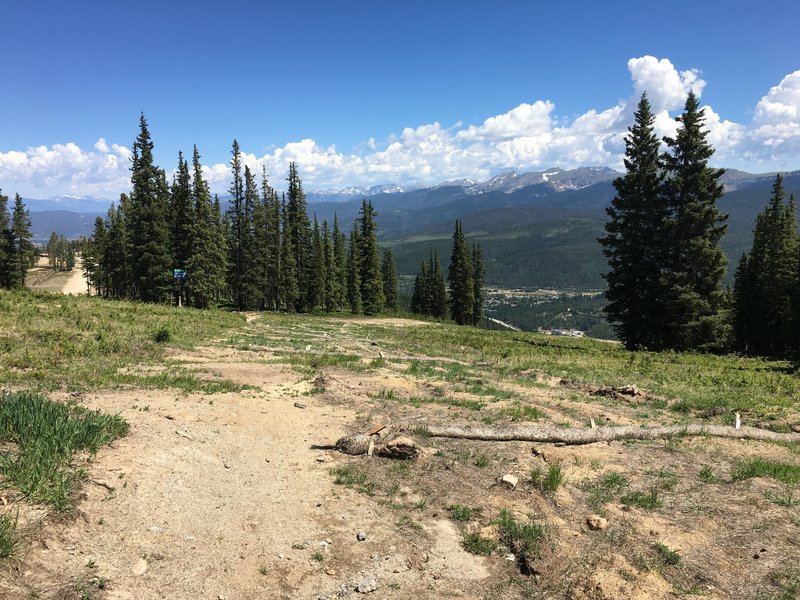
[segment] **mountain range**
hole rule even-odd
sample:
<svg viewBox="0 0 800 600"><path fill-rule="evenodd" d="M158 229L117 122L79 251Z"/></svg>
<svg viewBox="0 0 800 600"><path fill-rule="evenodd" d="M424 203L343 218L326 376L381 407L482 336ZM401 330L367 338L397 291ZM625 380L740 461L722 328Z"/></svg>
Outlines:
<svg viewBox="0 0 800 600"><path fill-rule="evenodd" d="M602 235L606 208L614 196L613 179L621 174L604 166L567 170L555 168L537 172L503 172L484 182L466 180L447 182L432 187L411 189L395 184L308 193L309 213L330 223L336 213L343 228L348 229L357 216L363 198L369 198L378 211L379 236L382 242L393 247L400 274L413 274L431 250L435 250L445 263L450 251L450 238L454 219L461 219L468 238L482 243L487 265L487 283L510 287L597 289L604 287L601 275L607 268L596 239ZM718 206L729 214L728 231L723 241L732 271L741 253L750 247L754 218L768 201L775 175L728 170L723 177L726 191ZM45 241L53 231L72 237L90 235L95 217L107 211L109 202L91 198L81 199L63 198L44 201L25 199L32 216L34 239ZM787 192L800 196L800 170L785 174L784 184Z"/></svg>

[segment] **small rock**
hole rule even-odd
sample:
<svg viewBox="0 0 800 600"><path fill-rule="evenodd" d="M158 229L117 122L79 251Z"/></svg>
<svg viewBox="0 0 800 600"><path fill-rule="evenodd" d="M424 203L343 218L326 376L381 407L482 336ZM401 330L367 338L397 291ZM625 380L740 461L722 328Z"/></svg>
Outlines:
<svg viewBox="0 0 800 600"><path fill-rule="evenodd" d="M342 584L337 591L337 596L341 598L343 598L349 595L351 590L350 589L346 584Z"/></svg>
<svg viewBox="0 0 800 600"><path fill-rule="evenodd" d="M371 593L377 589L377 582L374 576L368 574L366 577L356 584L356 592L361 593Z"/></svg>
<svg viewBox="0 0 800 600"><path fill-rule="evenodd" d="M325 573L330 576L334 576L336 575L336 571L332 569L327 569L326 568Z"/></svg>
<svg viewBox="0 0 800 600"><path fill-rule="evenodd" d="M360 541L364 541L367 539L367 535L366 533L362 531L358 531L356 535L357 540Z"/></svg>
<svg viewBox="0 0 800 600"><path fill-rule="evenodd" d="M608 520L598 515L591 515L585 520L590 530L597 531L603 530L607 529L608 525Z"/></svg>
<svg viewBox="0 0 800 600"><path fill-rule="evenodd" d="M326 457L323 455L321 455L316 457L316 461L322 463L326 462Z"/></svg>
<svg viewBox="0 0 800 600"><path fill-rule="evenodd" d="M130 571L136 576L141 576L145 574L148 568L148 564L146 560L141 557L133 566Z"/></svg>
<svg viewBox="0 0 800 600"><path fill-rule="evenodd" d="M294 407L301 409L305 409L306 407L306 405L302 403L298 402L294 402Z"/></svg>
<svg viewBox="0 0 800 600"><path fill-rule="evenodd" d="M504 560L511 562L516 562L516 556L512 553L510 553L504 556Z"/></svg>
<svg viewBox="0 0 800 600"><path fill-rule="evenodd" d="M519 481L518 477L514 475L510 474L506 474L502 477L501 481L512 489L515 489Z"/></svg>
<svg viewBox="0 0 800 600"><path fill-rule="evenodd" d="M309 542L305 540L301 541L298 541L293 543L291 547L296 550L304 550L308 548L309 546Z"/></svg>

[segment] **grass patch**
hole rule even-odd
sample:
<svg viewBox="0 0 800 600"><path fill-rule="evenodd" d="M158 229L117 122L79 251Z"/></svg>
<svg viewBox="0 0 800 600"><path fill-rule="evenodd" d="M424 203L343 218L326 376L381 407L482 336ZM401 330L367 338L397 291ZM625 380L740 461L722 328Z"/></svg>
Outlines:
<svg viewBox="0 0 800 600"><path fill-rule="evenodd" d="M789 508L797 506L800 506L800 499L795 498L792 489L787 489L781 492L774 492L768 491L764 493L765 499L777 505Z"/></svg>
<svg viewBox="0 0 800 600"><path fill-rule="evenodd" d="M478 555L489 555L497 548L497 543L491 539L482 537L478 532L464 534L462 541L462 547L468 552Z"/></svg>
<svg viewBox="0 0 800 600"><path fill-rule="evenodd" d="M648 510L654 510L662 507L663 504L659 497L657 489L653 488L649 492L637 491L631 492L621 497L621 502L628 507L632 506Z"/></svg>
<svg viewBox="0 0 800 600"><path fill-rule="evenodd" d="M14 450L0 454L0 470L8 483L13 484L29 500L49 505L59 512L71 507L70 495L74 482L83 476L76 464L75 455L80 452L94 453L101 447L128 433L128 425L121 417L103 414L98 411L91 411L75 403L65 404L54 402L36 393L18 392L14 393L2 392L0 396L0 440L11 443L15 446Z"/></svg>
<svg viewBox="0 0 800 600"><path fill-rule="evenodd" d="M427 404L436 404L475 411L479 411L483 409L485 405L483 402L477 400L453 398L449 397L412 397L407 399L399 399L400 403L409 404L417 408Z"/></svg>
<svg viewBox="0 0 800 600"><path fill-rule="evenodd" d="M758 477L768 477L782 482L788 484L795 484L800 483L800 465L791 464L768 460L757 457L755 458L738 460L732 472L732 481L738 481Z"/></svg>
<svg viewBox="0 0 800 600"><path fill-rule="evenodd" d="M541 543L546 534L546 527L534 519L532 515L528 515L528 523L519 523L509 511L503 508L500 512L498 519L494 522L499 528L501 541L511 549L520 564L538 557Z"/></svg>
<svg viewBox="0 0 800 600"><path fill-rule="evenodd" d="M473 515L473 509L465 505L459 504L455 504L448 507L450 514L451 519L461 522L466 522L470 521Z"/></svg>
<svg viewBox="0 0 800 600"><path fill-rule="evenodd" d="M630 486L630 480L622 474L616 471L610 471L602 475L597 481L583 487L589 493L588 500L589 505L596 510L600 510L604 504L610 502L620 493L626 488Z"/></svg>
<svg viewBox="0 0 800 600"><path fill-rule="evenodd" d="M118 370L133 364L154 364L163 362L167 345L187 350L206 340L220 337L225 330L244 324L242 315L216 310L178 309L168 306L109 300L95 297L66 296L21 290L15 291L0 290L0 380L9 385L43 391L62 389L78 391L112 387L124 379Z"/></svg>
<svg viewBox="0 0 800 600"><path fill-rule="evenodd" d="M626 352L622 346L594 340L547 336L532 332L503 332L461 327L445 324L435 327L405 327L401 329L380 325L362 324L358 333L372 339L381 339L382 345L401 347L407 352L434 358L447 358L473 365L481 364L492 365L492 371L506 381L523 385L531 379L523 374L535 371L543 378L554 377L597 386L619 386L633 383L666 400L682 399L681 403L670 403L685 412L719 422L733 407L746 411L754 419L770 414L780 414L800 402L800 379L795 375L791 362L760 358L669 352ZM435 367L432 361L411 361L410 373L455 380L466 373L464 365Z"/></svg>
<svg viewBox="0 0 800 600"><path fill-rule="evenodd" d="M9 514L0 515L0 559L7 558L13 555L18 546L18 542L15 531L15 523Z"/></svg>
<svg viewBox="0 0 800 600"><path fill-rule="evenodd" d="M709 466L705 466L698 472L698 478L703 481L707 483L719 483L720 479L713 473L713 469Z"/></svg>
<svg viewBox="0 0 800 600"><path fill-rule="evenodd" d="M482 419L485 424L491 424L499 420L504 419L514 422L519 421L534 421L543 417L542 412L536 407L518 402L513 404L493 411Z"/></svg>
<svg viewBox="0 0 800 600"><path fill-rule="evenodd" d="M334 476L334 483L338 485L342 485L348 488L356 490L369 496L375 496L376 486L374 482L368 481L367 473L351 465L345 465L331 469L330 474Z"/></svg>
<svg viewBox="0 0 800 600"><path fill-rule="evenodd" d="M678 552L661 543L654 543L654 548L665 565L672 566L676 566L680 564L681 558Z"/></svg>
<svg viewBox="0 0 800 600"><path fill-rule="evenodd" d="M561 462L557 462L548 466L546 473L539 466L532 468L530 474L532 484L543 492L552 493L556 491L565 481L565 476L563 472Z"/></svg>

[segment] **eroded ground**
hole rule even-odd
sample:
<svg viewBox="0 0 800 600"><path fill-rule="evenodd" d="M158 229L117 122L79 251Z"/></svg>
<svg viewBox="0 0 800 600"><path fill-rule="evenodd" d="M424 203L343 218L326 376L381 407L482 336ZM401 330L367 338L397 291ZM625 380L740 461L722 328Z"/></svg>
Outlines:
<svg viewBox="0 0 800 600"><path fill-rule="evenodd" d="M22 529L28 528L30 541L1 577L2 598L331 598L367 594L379 598L534 598L615 599L706 597L711 598L794 598L800 591L800 494L794 485L763 477L732 481L737 460L753 456L797 465L797 447L700 437L648 443L618 442L559 448L551 444L477 442L416 437L426 452L413 463L311 448L386 422L483 424L534 423L584 427L592 417L598 424L656 424L676 421L666 398L595 396L595 390L531 371L501 377L500 361L436 356L435 347L411 349L380 334L385 328L428 327L433 332L438 325L396 320L292 319L265 315L221 340L190 352L172 352L170 366L249 386L242 392L207 395L166 390L121 390L88 394L78 399L92 408L121 413L131 425L130 435L98 453L72 516L54 518L2 491L6 510L18 510ZM498 523L504 515L520 524L535 523L543 534L522 562ZM591 514L604 518L606 527L593 532L586 523ZM499 481L506 473L519 478L514 490Z"/></svg>

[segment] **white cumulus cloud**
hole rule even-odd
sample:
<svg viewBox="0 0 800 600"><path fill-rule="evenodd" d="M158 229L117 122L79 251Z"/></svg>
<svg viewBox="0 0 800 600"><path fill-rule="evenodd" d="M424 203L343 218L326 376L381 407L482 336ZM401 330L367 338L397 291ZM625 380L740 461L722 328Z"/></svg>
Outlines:
<svg viewBox="0 0 800 600"><path fill-rule="evenodd" d="M437 122L409 127L383 141L370 137L353 151L343 152L333 145L323 146L309 138L288 143L259 156L244 151L241 161L259 176L263 167L277 188L284 187L289 162L296 162L306 189L336 189L350 186L392 183L427 185L460 178L484 179L503 170L536 170L555 166L564 168L604 165L621 169L624 150L624 139L640 95L646 91L654 111L656 132L661 136L674 136L678 125L673 117L680 113L690 90L700 95L706 85L697 68L677 69L669 59L644 56L627 61L633 87L628 98L610 107L593 108L576 117L558 116L556 104L544 99L525 102L475 124L456 123L447 127ZM100 137L91 150L83 150L73 143L0 151L0 188L32 197L47 195L91 195L112 199L129 188L130 149ZM709 142L716 148L715 164L755 170L800 168L800 71L795 71L771 88L753 108L753 119L749 124L727 120L707 105L704 110ZM227 162L202 167L213 191L226 194L230 181L230 168Z"/></svg>

